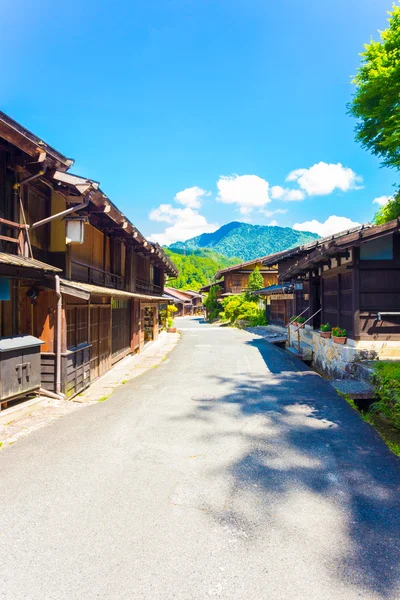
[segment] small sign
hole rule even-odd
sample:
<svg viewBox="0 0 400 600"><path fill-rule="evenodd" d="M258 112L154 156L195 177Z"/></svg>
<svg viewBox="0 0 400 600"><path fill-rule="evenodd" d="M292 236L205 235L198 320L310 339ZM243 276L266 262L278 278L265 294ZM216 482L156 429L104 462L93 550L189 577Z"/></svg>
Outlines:
<svg viewBox="0 0 400 600"><path fill-rule="evenodd" d="M10 280L5 278L0 278L0 301L8 301L11 299L10 290Z"/></svg>

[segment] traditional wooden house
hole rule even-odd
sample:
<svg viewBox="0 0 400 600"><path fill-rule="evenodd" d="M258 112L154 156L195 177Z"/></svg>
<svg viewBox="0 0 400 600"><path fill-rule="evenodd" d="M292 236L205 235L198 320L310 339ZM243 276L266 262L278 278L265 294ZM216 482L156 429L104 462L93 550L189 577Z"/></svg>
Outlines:
<svg viewBox="0 0 400 600"><path fill-rule="evenodd" d="M215 274L215 279L216 283L221 289L221 297L225 297L230 295L239 294L245 291L248 285L250 275L257 266L259 268L264 281L264 286L270 286L278 282L277 275L277 267L274 265L268 266L264 266L263 262L266 257L259 258L222 269ZM206 291L207 285L199 291Z"/></svg>
<svg viewBox="0 0 400 600"><path fill-rule="evenodd" d="M302 357L314 362L321 370L339 377L354 373L360 360L379 358L400 358L400 230L399 219L382 225L376 226L368 224L286 251L279 257L265 259L264 263L267 267L272 261L278 263L280 285L291 287L294 316L302 314L306 321L305 328L290 327L289 345ZM330 339L321 338L318 331L322 323L347 329L347 344L339 346Z"/></svg>
<svg viewBox="0 0 400 600"><path fill-rule="evenodd" d="M177 316L190 316L195 314L198 298L202 299L201 295L195 292L191 292L177 289L170 287L166 287L165 292L173 301L178 310Z"/></svg>
<svg viewBox="0 0 400 600"><path fill-rule="evenodd" d="M158 305L162 300L165 277L178 275L176 268L160 247L147 241L101 190L98 183L69 173L72 162L4 114L0 112L0 356L2 339L6 348L17 342L9 339L30 334L40 340L41 387L49 392L70 397L81 391L128 353L139 351L145 343L158 335ZM7 393L0 395L0 406L16 395ZM21 383L15 387L22 394L25 390Z"/></svg>

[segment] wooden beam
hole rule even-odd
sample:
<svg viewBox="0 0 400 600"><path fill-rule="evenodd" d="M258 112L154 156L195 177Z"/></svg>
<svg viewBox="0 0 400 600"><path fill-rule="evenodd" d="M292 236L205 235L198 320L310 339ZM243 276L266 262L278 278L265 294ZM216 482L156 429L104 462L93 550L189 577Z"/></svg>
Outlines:
<svg viewBox="0 0 400 600"><path fill-rule="evenodd" d="M19 239L8 237L9 236L0 235L0 239L5 241L14 243L19 244Z"/></svg>

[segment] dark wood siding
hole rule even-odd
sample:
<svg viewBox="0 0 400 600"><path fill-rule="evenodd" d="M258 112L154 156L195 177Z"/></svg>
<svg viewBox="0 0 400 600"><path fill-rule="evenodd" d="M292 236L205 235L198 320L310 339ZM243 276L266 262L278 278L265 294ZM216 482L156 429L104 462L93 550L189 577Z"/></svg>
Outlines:
<svg viewBox="0 0 400 600"><path fill-rule="evenodd" d="M91 347L90 372L91 380L93 381L107 371L111 365L111 305L92 305L90 311L90 340Z"/></svg>
<svg viewBox="0 0 400 600"><path fill-rule="evenodd" d="M322 283L322 323L330 323L333 327L338 326L346 329L349 336L354 335L354 322L353 299L352 293L353 287L353 279L352 270L339 272L323 274Z"/></svg>
<svg viewBox="0 0 400 600"><path fill-rule="evenodd" d="M273 296L271 297L270 312L270 318L271 322L282 325L286 325L289 321L291 316L294 316L294 298L277 298Z"/></svg>
<svg viewBox="0 0 400 600"><path fill-rule="evenodd" d="M90 384L90 346L87 346L62 354L61 359L61 392L70 398L86 389ZM41 386L45 389L52 392L56 392L56 357L55 353L41 353Z"/></svg>
<svg viewBox="0 0 400 600"><path fill-rule="evenodd" d="M295 313L297 317L305 310L310 308L310 285L308 281L303 281L300 289L296 289L296 288L300 287L297 283L295 286ZM303 316L307 319L307 318L311 316L309 309Z"/></svg>
<svg viewBox="0 0 400 600"><path fill-rule="evenodd" d="M112 363L114 363L123 357L131 351L131 308L130 301L128 300L113 299L112 304Z"/></svg>
<svg viewBox="0 0 400 600"><path fill-rule="evenodd" d="M400 265L386 263L386 261L372 261L361 261L359 275L360 299L360 337L364 339L371 337L382 340L400 340L400 315L382 315L381 321L377 321L377 312L400 312Z"/></svg>

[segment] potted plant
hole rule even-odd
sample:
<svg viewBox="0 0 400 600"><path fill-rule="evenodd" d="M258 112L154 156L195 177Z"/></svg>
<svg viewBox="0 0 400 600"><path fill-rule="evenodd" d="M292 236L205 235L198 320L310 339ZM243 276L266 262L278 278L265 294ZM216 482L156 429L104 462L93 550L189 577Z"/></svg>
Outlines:
<svg viewBox="0 0 400 600"><path fill-rule="evenodd" d="M291 325L296 325L296 316L291 316L289 320Z"/></svg>
<svg viewBox="0 0 400 600"><path fill-rule="evenodd" d="M339 327L334 327L332 330L332 338L335 343L342 344L342 345L346 343L347 335L347 330Z"/></svg>
<svg viewBox="0 0 400 600"><path fill-rule="evenodd" d="M320 336L323 338L329 339L331 337L332 329L332 328L329 322L325 324L321 324L320 329Z"/></svg>
<svg viewBox="0 0 400 600"><path fill-rule="evenodd" d="M297 317L296 322L297 327L304 327L304 324L306 320L304 317Z"/></svg>

